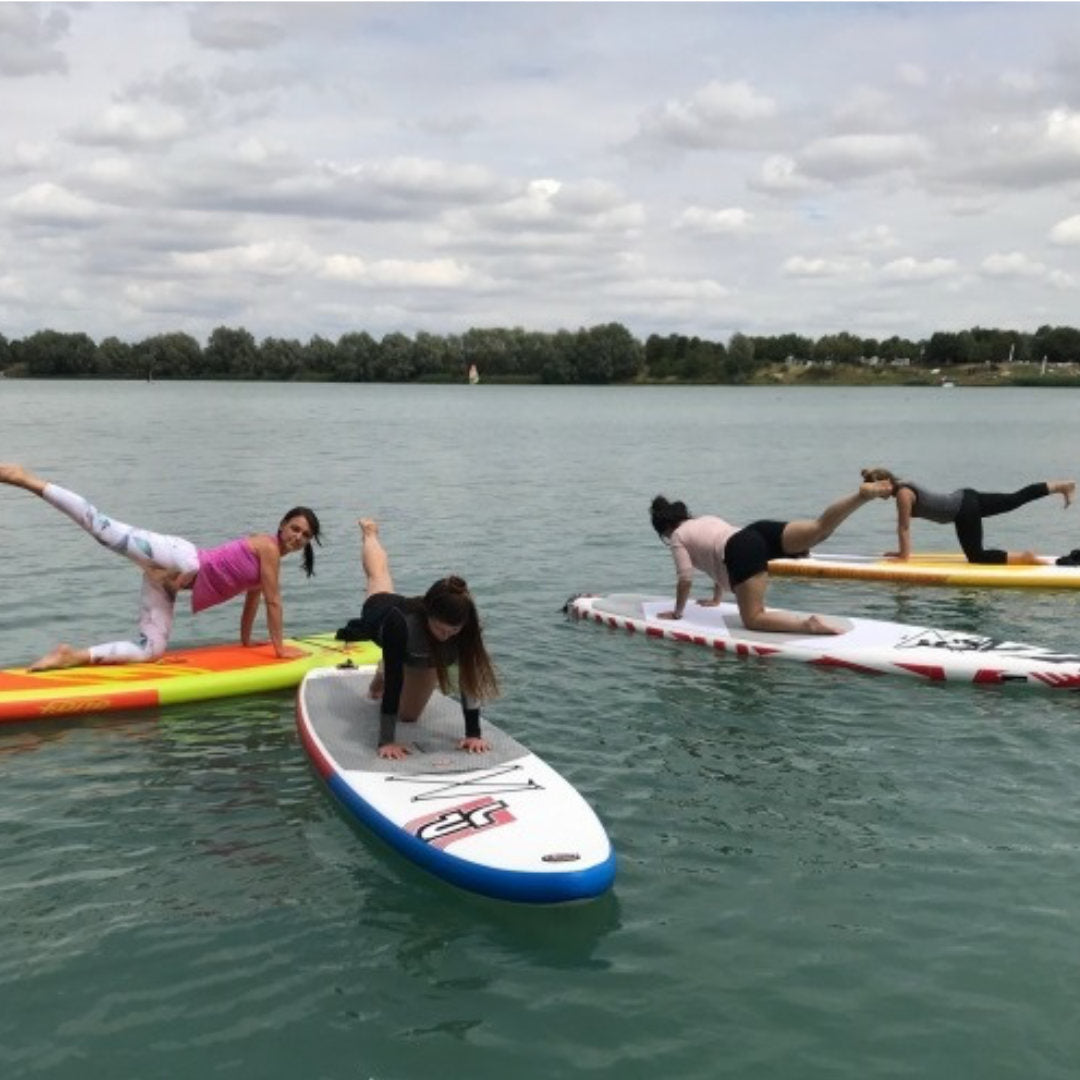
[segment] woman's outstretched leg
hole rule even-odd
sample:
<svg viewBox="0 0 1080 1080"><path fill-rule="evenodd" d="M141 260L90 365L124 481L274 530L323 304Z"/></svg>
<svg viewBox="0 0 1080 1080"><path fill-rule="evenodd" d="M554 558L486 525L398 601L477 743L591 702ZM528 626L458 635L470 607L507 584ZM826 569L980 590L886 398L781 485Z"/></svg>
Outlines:
<svg viewBox="0 0 1080 1080"><path fill-rule="evenodd" d="M1033 483L1011 493L992 493L976 492L977 507L981 516L985 518L1010 512L1028 503L1052 494L1062 495L1066 509L1071 503L1075 493L1075 481L1054 481Z"/></svg>
<svg viewBox="0 0 1080 1080"><path fill-rule="evenodd" d="M393 592L393 585L388 556L378 534L378 523L373 519L363 518L358 521L362 532L362 565L366 580L366 597L381 593ZM368 693L371 698L376 700L381 699L384 686L384 671L381 659L369 686Z"/></svg>
<svg viewBox="0 0 1080 1080"><path fill-rule="evenodd" d="M782 544L785 554L794 555L804 553L829 537L841 523L865 503L876 498L889 498L892 494L892 484L886 480L861 483L858 491L829 505L817 519L796 520L790 521L785 525L782 536Z"/></svg>
<svg viewBox="0 0 1080 1080"><path fill-rule="evenodd" d="M144 569L157 569L183 574L193 574L199 570L197 548L184 538L156 533L111 519L81 496L58 485L41 479L19 465L0 464L0 481L35 493L78 525L104 547L133 561Z"/></svg>

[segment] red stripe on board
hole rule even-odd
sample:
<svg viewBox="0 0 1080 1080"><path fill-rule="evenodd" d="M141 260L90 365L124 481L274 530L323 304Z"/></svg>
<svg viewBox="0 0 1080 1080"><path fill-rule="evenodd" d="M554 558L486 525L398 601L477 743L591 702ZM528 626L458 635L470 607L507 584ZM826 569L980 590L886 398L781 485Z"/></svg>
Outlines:
<svg viewBox="0 0 1080 1080"><path fill-rule="evenodd" d="M317 772L326 780L335 773L334 768L325 756L309 730L308 724L302 710L298 694L296 705L296 715L298 732L302 743Z"/></svg>
<svg viewBox="0 0 1080 1080"><path fill-rule="evenodd" d="M869 674L881 675L886 673L878 669L860 664L853 661L835 657L827 656L824 656L810 661L812 665L841 668Z"/></svg>
<svg viewBox="0 0 1080 1080"><path fill-rule="evenodd" d="M901 663L896 665L915 674L937 681L944 681L946 677L943 667L934 665L913 664L907 663Z"/></svg>

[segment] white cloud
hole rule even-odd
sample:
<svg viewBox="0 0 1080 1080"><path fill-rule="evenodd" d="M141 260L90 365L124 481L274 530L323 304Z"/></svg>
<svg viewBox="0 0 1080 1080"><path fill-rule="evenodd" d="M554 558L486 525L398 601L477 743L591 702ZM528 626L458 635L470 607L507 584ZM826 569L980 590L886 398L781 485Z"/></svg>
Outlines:
<svg viewBox="0 0 1080 1080"><path fill-rule="evenodd" d="M675 228L705 234L736 234L748 231L754 216L748 211L740 207L732 207L720 209L714 209L698 206L690 206L683 210L674 223Z"/></svg>
<svg viewBox="0 0 1080 1080"><path fill-rule="evenodd" d="M857 249L865 251L878 251L891 249L897 246L898 241L891 227L884 224L876 225L856 230L849 234L850 241Z"/></svg>
<svg viewBox="0 0 1080 1080"><path fill-rule="evenodd" d="M795 278L847 278L863 272L868 268L864 261L838 257L831 258L823 257L791 256L784 261L781 268L783 276Z"/></svg>
<svg viewBox="0 0 1080 1080"><path fill-rule="evenodd" d="M885 281L901 283L920 282L938 280L955 275L958 269L956 260L942 257L920 260L909 256L887 262L880 270L880 277Z"/></svg>
<svg viewBox="0 0 1080 1080"><path fill-rule="evenodd" d="M982 260L980 267L982 273L992 277L1017 278L1034 277L1043 277L1047 272L1046 265L1030 258L1021 252L993 253Z"/></svg>
<svg viewBox="0 0 1080 1080"><path fill-rule="evenodd" d="M794 159L785 155L771 155L764 160L757 175L750 178L747 185L752 189L774 194L796 194L806 192L814 187L814 181L800 172L799 167Z"/></svg>
<svg viewBox="0 0 1080 1080"><path fill-rule="evenodd" d="M1075 245L1080 244L1080 213L1064 219L1053 226L1050 232L1050 238L1053 243L1060 245Z"/></svg>
<svg viewBox="0 0 1080 1080"><path fill-rule="evenodd" d="M930 160L930 149L924 137L913 134L849 134L815 140L800 153L798 159L800 168L809 175L833 181L902 169L918 168Z"/></svg>
<svg viewBox="0 0 1080 1080"><path fill-rule="evenodd" d="M733 136L775 116L777 112L776 103L769 97L756 91L746 81L727 82L711 81L685 100L671 100L649 110L640 118L639 133L646 139L688 148L713 148L723 145Z"/></svg>
<svg viewBox="0 0 1080 1080"><path fill-rule="evenodd" d="M416 261L393 259L366 261L356 256L334 255L325 259L320 272L322 278L358 284L370 284L400 288L456 288L469 284L475 285L479 281L469 268L451 259Z"/></svg>
<svg viewBox="0 0 1080 1080"><path fill-rule="evenodd" d="M23 222L44 225L73 226L77 227L94 225L102 221L103 213L99 205L74 193L59 185L49 182L41 182L30 187L9 199L7 203L13 217Z"/></svg>
<svg viewBox="0 0 1080 1080"><path fill-rule="evenodd" d="M147 103L141 104L115 103L105 108L98 116L88 123L72 130L73 141L93 145L107 145L134 149L170 143L188 134L189 126L186 117L175 108Z"/></svg>

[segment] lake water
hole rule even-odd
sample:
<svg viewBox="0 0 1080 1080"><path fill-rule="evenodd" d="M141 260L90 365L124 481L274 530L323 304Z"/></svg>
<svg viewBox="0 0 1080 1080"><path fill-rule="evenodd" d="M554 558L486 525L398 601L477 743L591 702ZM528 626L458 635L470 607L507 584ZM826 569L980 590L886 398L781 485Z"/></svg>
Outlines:
<svg viewBox="0 0 1080 1080"><path fill-rule="evenodd" d="M620 861L614 891L597 902L564 909L526 909L468 896L415 869L342 818L304 760L288 693L80 720L0 727L0 1077L253 1077L289 1080L551 1077L854 1080L909 1077L1074 1078L1080 1055L1080 946L1075 905L1080 857L1080 695L933 685L722 656L566 621L559 608L573 592L670 589L671 558L648 527L647 503L659 491L735 521L809 515L856 485L860 465L884 464L933 486L999 489L1079 473L1076 391L937 389L593 388L28 382L0 381L0 459L21 460L125 520L211 544L275 523L296 502L318 510L327 536L310 583L294 558L283 565L287 632L333 630L361 606L356 516L378 516L400 590L416 593L450 570L467 577L478 599L505 692L488 714L572 779L608 826ZM139 578L40 500L0 487L0 660L23 664L63 639L84 644L125 634L134 623ZM1079 595L774 580L772 603L953 627L1075 650ZM1080 546L1080 511L1051 498L990 523L995 544L1058 551ZM862 508L827 547L880 552L895 542L892 503ZM239 603L193 617L178 613L174 645L235 636ZM951 550L951 530L916 522L916 547Z"/></svg>

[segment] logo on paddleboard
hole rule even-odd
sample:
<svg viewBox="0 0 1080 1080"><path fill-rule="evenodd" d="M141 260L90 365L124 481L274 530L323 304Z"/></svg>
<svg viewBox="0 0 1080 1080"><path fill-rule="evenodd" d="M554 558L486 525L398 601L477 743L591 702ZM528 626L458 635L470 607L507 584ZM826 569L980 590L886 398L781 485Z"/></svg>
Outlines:
<svg viewBox="0 0 1080 1080"><path fill-rule="evenodd" d="M500 826L512 823L516 820L506 803L501 800L484 797L410 821L404 826L407 831L426 844L442 849L457 841Z"/></svg>
<svg viewBox="0 0 1080 1080"><path fill-rule="evenodd" d="M563 852L561 853L554 853L546 854L541 857L541 861L548 863L564 863L578 861L582 858L579 853Z"/></svg>

